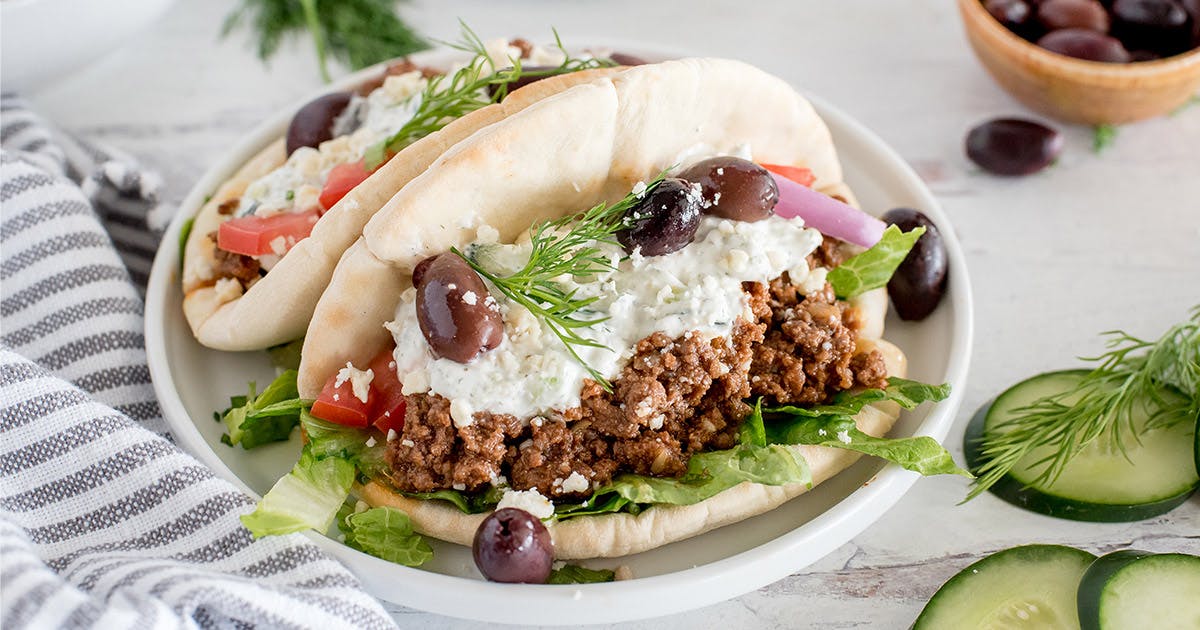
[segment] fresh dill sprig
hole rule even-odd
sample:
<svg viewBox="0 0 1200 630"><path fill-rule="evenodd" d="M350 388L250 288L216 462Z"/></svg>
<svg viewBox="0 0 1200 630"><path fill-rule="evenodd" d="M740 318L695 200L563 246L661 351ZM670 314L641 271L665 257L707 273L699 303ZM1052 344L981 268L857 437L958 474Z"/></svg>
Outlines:
<svg viewBox="0 0 1200 630"><path fill-rule="evenodd" d="M428 42L396 15L395 0L242 0L242 4L226 17L221 36L226 36L245 21L249 21L249 27L257 36L257 54L264 62L276 54L284 37L289 34L308 32L313 41L322 77L327 82L331 79L326 59L331 56L344 62L353 69L358 69L389 59L406 55L429 47Z"/></svg>
<svg viewBox="0 0 1200 630"><path fill-rule="evenodd" d="M1120 331L1106 331L1108 351L1099 356L1083 359L1098 363L1073 389L1039 399L1014 411L1015 416L979 442L983 463L974 471L977 477L965 501L976 497L998 481L1035 449L1049 446L1050 453L1033 463L1043 469L1030 485L1050 485L1056 481L1072 458L1097 439L1107 439L1123 454L1126 435L1138 441L1144 432L1171 426L1182 418L1195 418L1200 412L1200 305L1192 309L1188 319L1173 326L1157 340L1144 340ZM1163 396L1167 387L1177 390L1183 396ZM1139 426L1138 418L1144 413L1149 420Z"/></svg>
<svg viewBox="0 0 1200 630"><path fill-rule="evenodd" d="M430 79L422 92L416 113L393 135L368 149L365 156L365 164L368 169L373 169L386 160L389 154L394 154L410 144L441 129L454 120L493 103L499 102L507 95L510 84L518 80L552 76L588 69L615 65L610 60L595 58L582 59L571 57L555 30L555 45L563 53L563 62L556 67L525 70L519 57L510 58L511 67L497 68L487 51L484 42L461 20L462 42L448 46L473 54L473 58L464 66L452 74L437 76Z"/></svg>
<svg viewBox="0 0 1200 630"><path fill-rule="evenodd" d="M616 261L598 245L618 245L615 235L626 226L625 215L665 178L665 171L636 192L611 205L601 203L582 213L540 223L530 229L530 256L523 268L507 276L499 276L455 248L450 251L461 257L477 272L489 281L509 299L530 311L561 341L572 357L586 369L593 380L610 392L612 384L579 356L576 347L606 347L582 335L579 331L607 320L604 316L587 317L582 315L599 297L579 297L576 290L566 290L560 282L563 277L584 278L615 270Z"/></svg>
<svg viewBox="0 0 1200 630"><path fill-rule="evenodd" d="M1099 154L1112 145L1116 140L1118 129L1116 126L1109 124L1100 124L1093 127L1093 137L1092 150L1094 154Z"/></svg>

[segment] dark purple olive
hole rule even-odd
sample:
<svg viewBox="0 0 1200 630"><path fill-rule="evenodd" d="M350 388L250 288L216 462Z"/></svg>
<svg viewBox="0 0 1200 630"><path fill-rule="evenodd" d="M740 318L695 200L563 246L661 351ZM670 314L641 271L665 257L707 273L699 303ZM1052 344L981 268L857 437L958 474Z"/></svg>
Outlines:
<svg viewBox="0 0 1200 630"><path fill-rule="evenodd" d="M984 5L987 11L1000 23L1011 30L1017 30L1023 27L1034 13L1029 4L1023 0L987 0Z"/></svg>
<svg viewBox="0 0 1200 630"><path fill-rule="evenodd" d="M1188 50L1192 45L1192 20L1185 8L1174 0L1116 0L1113 5L1113 21L1112 34L1128 48L1151 50L1161 56L1171 56Z"/></svg>
<svg viewBox="0 0 1200 630"><path fill-rule="evenodd" d="M642 256L656 256L670 253L683 248L693 240L700 221L701 198L688 182L677 178L668 178L661 181L627 212L624 219L629 227L617 233L618 242L629 252L639 249Z"/></svg>
<svg viewBox="0 0 1200 630"><path fill-rule="evenodd" d="M624 66L632 66L643 65L648 62L639 56L618 52L613 52L609 57L610 60L619 65Z"/></svg>
<svg viewBox="0 0 1200 630"><path fill-rule="evenodd" d="M1193 37L1191 45L1193 48L1200 47L1200 0L1178 0L1179 4L1189 15L1192 25L1192 29Z"/></svg>
<svg viewBox="0 0 1200 630"><path fill-rule="evenodd" d="M286 151L289 156L300 147L317 147L323 142L332 138L335 119L346 109L353 95L347 92L334 92L317 98L300 108L293 117L288 129L286 139Z"/></svg>
<svg viewBox="0 0 1200 630"><path fill-rule="evenodd" d="M515 80L504 83L489 84L487 88L490 95L494 97L502 85L506 88L506 95L520 88L550 76L546 72L554 69L558 66L523 66L521 76Z"/></svg>
<svg viewBox="0 0 1200 630"><path fill-rule="evenodd" d="M461 363L466 363L480 354L498 346L503 339L503 319L480 276L459 255L447 253L424 259L413 271L413 283L416 290L416 309L419 326L434 355Z"/></svg>
<svg viewBox="0 0 1200 630"><path fill-rule="evenodd" d="M899 266L887 286L889 295L896 311L902 320L915 321L922 320L935 310L944 295L948 276L948 258L942 238L936 225L920 211L906 208L896 208L885 213L882 218L888 224L895 225L906 232L919 227L926 227L926 232L917 240L913 248Z"/></svg>
<svg viewBox="0 0 1200 630"><path fill-rule="evenodd" d="M1027 175L1041 170L1053 162L1063 149L1063 138L1057 131L1034 121L1010 118L990 120L971 129L966 138L966 152L968 157L985 170L998 175Z"/></svg>
<svg viewBox="0 0 1200 630"><path fill-rule="evenodd" d="M541 521L527 511L515 508L504 508L494 512L483 521L477 530L473 541L472 550L475 563L485 578L492 581L510 583L545 583L550 574L553 560L553 544L549 533Z"/></svg>
<svg viewBox="0 0 1200 630"><path fill-rule="evenodd" d="M753 162L735 157L714 157L695 163L678 176L690 183L700 185L704 213L723 218L751 222L762 220L772 215L779 198L778 187L774 179L766 169Z"/></svg>
<svg viewBox="0 0 1200 630"><path fill-rule="evenodd" d="M1131 62L1136 62L1155 61L1161 59L1162 57L1154 52L1146 50L1137 50L1130 53L1131 58Z"/></svg>
<svg viewBox="0 0 1200 630"><path fill-rule="evenodd" d="M1108 31L1110 23L1109 15L1103 6L1096 0L1046 0L1039 4L1037 12L1038 21L1049 31L1071 28L1081 28L1103 33Z"/></svg>
<svg viewBox="0 0 1200 630"><path fill-rule="evenodd" d="M1132 57L1119 40L1087 29L1072 28L1054 31L1037 40L1037 45L1052 52L1085 60L1114 63L1128 63Z"/></svg>

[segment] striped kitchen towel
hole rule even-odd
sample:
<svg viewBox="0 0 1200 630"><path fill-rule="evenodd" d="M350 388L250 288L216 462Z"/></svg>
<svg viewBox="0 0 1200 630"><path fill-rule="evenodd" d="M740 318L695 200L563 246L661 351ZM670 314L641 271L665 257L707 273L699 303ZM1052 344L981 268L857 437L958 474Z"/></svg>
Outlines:
<svg viewBox="0 0 1200 630"><path fill-rule="evenodd" d="M152 628L197 627L390 628L393 621L347 570L298 535L253 540L237 518L252 508L252 500L169 442L152 389L144 351L140 287L146 278L157 237L145 222L154 217L158 180L118 154L59 136L16 100L5 97L0 104L0 628Z"/></svg>

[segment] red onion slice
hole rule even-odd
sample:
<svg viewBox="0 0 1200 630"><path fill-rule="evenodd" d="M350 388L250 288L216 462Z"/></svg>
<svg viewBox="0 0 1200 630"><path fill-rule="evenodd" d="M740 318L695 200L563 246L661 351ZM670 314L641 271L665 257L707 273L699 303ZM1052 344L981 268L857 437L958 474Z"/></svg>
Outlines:
<svg viewBox="0 0 1200 630"><path fill-rule="evenodd" d="M772 173L779 190L779 200L774 213L784 218L801 217L806 225L815 228L823 234L865 247L871 247L879 241L886 226L884 222L847 204L781 176Z"/></svg>

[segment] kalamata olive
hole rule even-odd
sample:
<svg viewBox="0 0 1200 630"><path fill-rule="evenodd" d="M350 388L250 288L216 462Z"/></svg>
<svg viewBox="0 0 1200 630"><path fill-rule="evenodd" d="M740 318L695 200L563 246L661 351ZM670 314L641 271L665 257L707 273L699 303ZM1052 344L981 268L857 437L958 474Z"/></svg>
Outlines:
<svg viewBox="0 0 1200 630"><path fill-rule="evenodd" d="M1102 5L1096 0L1045 0L1039 4L1037 12L1038 21L1048 30L1052 31L1060 29L1075 28L1081 28L1103 33L1108 31L1110 23L1109 15Z"/></svg>
<svg viewBox="0 0 1200 630"><path fill-rule="evenodd" d="M944 294L948 276L948 258L942 238L936 225L920 211L906 208L896 208L885 213L882 218L888 224L895 225L906 232L918 227L925 227L926 231L917 241L913 248L899 266L887 286L889 295L896 311L902 320L915 321L924 319L938 306Z"/></svg>
<svg viewBox="0 0 1200 630"><path fill-rule="evenodd" d="M1155 61L1162 58L1161 56L1151 51L1143 50L1137 50L1130 53L1131 57L1130 61L1133 62Z"/></svg>
<svg viewBox="0 0 1200 630"><path fill-rule="evenodd" d="M990 120L971 129L966 140L966 153L971 160L989 172L1000 175L1024 175L1036 172L1051 164L1059 155L1063 147L1063 138L1057 131L1037 122L1021 119L1006 118Z"/></svg>
<svg viewBox="0 0 1200 630"><path fill-rule="evenodd" d="M549 533L541 521L527 511L515 508L503 508L492 513L480 524L473 541L472 550L475 564L488 580L509 583L545 583L551 571L553 559L553 544Z"/></svg>
<svg viewBox="0 0 1200 630"><path fill-rule="evenodd" d="M619 65L624 66L632 66L643 65L648 62L639 56L618 52L613 52L609 57L610 60Z"/></svg>
<svg viewBox="0 0 1200 630"><path fill-rule="evenodd" d="M1200 0L1178 0L1179 3L1189 15L1192 25L1192 29L1193 37L1191 45L1193 48L1200 47Z"/></svg>
<svg viewBox="0 0 1200 630"><path fill-rule="evenodd" d="M1087 60L1114 63L1128 63L1132 57L1119 40L1087 29L1070 28L1054 31L1045 35L1037 41L1037 45L1055 53Z"/></svg>
<svg viewBox="0 0 1200 630"><path fill-rule="evenodd" d="M335 119L346 109L353 95L347 92L334 92L317 98L300 108L293 117L288 129L286 139L286 151L289 156L300 147L309 147L316 148L321 143L332 138Z"/></svg>
<svg viewBox="0 0 1200 630"><path fill-rule="evenodd" d="M1192 44L1192 23L1188 12L1174 0L1116 0L1113 5L1113 21L1112 34L1128 48L1146 49L1157 53L1162 56L1170 56L1188 50Z"/></svg>
<svg viewBox="0 0 1200 630"><path fill-rule="evenodd" d="M451 252L423 260L414 270L413 277L416 290L416 309L419 326L434 355L461 363L465 363L500 344L503 337L503 320L482 279L461 257Z"/></svg>
<svg viewBox="0 0 1200 630"><path fill-rule="evenodd" d="M501 85L505 86L508 94L520 88L550 76L544 73L557 67L555 66L528 66L522 65L522 74L516 80L501 84L489 84L487 88L490 95L495 96ZM539 73L531 76L531 73Z"/></svg>
<svg viewBox="0 0 1200 630"><path fill-rule="evenodd" d="M1023 0L987 0L984 5L988 12L998 21L1006 27L1012 30L1017 30L1026 24L1033 12L1029 4Z"/></svg>
<svg viewBox="0 0 1200 630"><path fill-rule="evenodd" d="M656 256L671 253L684 247L692 241L700 221L701 198L690 183L678 178L666 178L660 182L626 213L625 220L629 227L617 233L618 240L629 253L639 248L642 256Z"/></svg>
<svg viewBox="0 0 1200 630"><path fill-rule="evenodd" d="M707 214L728 219L752 222L764 219L772 215L779 198L778 187L774 179L766 169L753 162L735 157L713 157L694 164L681 173L679 177L691 183L700 185L703 210Z"/></svg>

